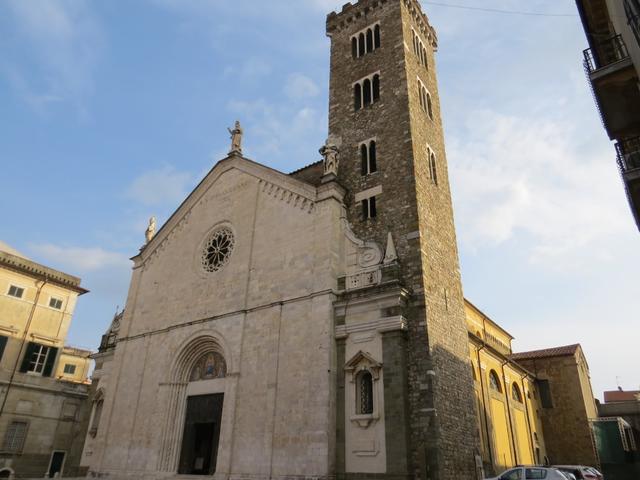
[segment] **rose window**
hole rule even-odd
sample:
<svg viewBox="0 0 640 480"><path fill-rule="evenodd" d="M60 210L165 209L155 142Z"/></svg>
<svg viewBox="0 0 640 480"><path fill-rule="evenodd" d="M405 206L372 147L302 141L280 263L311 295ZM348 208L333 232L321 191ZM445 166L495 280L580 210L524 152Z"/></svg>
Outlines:
<svg viewBox="0 0 640 480"><path fill-rule="evenodd" d="M235 241L233 234L229 229L224 228L214 232L209 238L205 244L201 260L203 269L208 272L214 272L218 271L225 266L228 262L233 250Z"/></svg>

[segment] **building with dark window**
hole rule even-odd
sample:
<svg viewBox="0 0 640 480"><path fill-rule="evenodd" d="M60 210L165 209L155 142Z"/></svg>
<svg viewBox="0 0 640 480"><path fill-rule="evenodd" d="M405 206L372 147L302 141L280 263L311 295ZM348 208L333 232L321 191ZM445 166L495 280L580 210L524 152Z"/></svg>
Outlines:
<svg viewBox="0 0 640 480"><path fill-rule="evenodd" d="M615 142L617 161L632 212L640 230L640 96L639 79L640 57L640 0L576 0L578 8L589 46L584 52L584 65L604 127L610 139Z"/></svg>
<svg viewBox="0 0 640 480"><path fill-rule="evenodd" d="M80 279L34 262L0 241L0 478L12 476L36 478L46 476L77 474L87 418L87 406L88 376L90 364L89 351L64 345L78 296L87 292L80 284Z"/></svg>

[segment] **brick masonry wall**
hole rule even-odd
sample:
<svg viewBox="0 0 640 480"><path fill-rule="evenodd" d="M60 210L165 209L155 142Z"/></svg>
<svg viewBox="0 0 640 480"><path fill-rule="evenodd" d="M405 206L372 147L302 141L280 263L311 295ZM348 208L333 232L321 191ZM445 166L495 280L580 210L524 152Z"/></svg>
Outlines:
<svg viewBox="0 0 640 480"><path fill-rule="evenodd" d="M574 356L560 356L554 357L527 359L519 359L518 363L536 375L538 379L549 380L553 408L542 408L541 412L545 442L549 459L552 464L570 464L597 465L597 459L592 441L589 420L585 403L593 402L593 398L585 398L583 394L585 390L579 370L578 359Z"/></svg>
<svg viewBox="0 0 640 480"><path fill-rule="evenodd" d="M329 134L340 141L341 158L339 180L349 191L348 218L358 236L385 246L388 231L392 233L398 252L403 282L414 294L411 304L404 313L410 323L406 350L410 440L406 462L410 473L424 479L474 478L474 455L479 446L473 400L473 385L469 363L463 300L439 106L433 50L435 35L415 0L362 0L328 17L327 31L332 40L329 119ZM380 101L354 112L353 83L376 72L380 72ZM351 35L380 21L382 47L355 60L351 53ZM382 193L377 199L378 217L363 221L360 205L354 201L354 194L377 186L382 186ZM377 173L361 176L359 143L374 137L377 142ZM428 52L429 70L418 64L412 49L411 26L420 34ZM418 102L417 77L427 86L433 101L433 120L429 119ZM427 161L427 143L436 154L438 165L438 186L431 181Z"/></svg>

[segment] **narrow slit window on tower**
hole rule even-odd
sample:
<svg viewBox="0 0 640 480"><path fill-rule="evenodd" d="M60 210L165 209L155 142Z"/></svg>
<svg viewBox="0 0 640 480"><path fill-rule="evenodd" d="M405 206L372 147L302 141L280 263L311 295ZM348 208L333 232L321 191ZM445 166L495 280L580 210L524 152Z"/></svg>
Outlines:
<svg viewBox="0 0 640 480"><path fill-rule="evenodd" d="M381 35L380 26L378 23L374 28L374 48L377 49L381 47Z"/></svg>
<svg viewBox="0 0 640 480"><path fill-rule="evenodd" d="M366 35L366 48L368 53L373 51L374 49L373 29L368 29Z"/></svg>
<svg viewBox="0 0 640 480"><path fill-rule="evenodd" d="M372 86L373 96L373 102L379 100L380 96L380 78L378 74L375 74L373 78Z"/></svg>
<svg viewBox="0 0 640 480"><path fill-rule="evenodd" d="M376 144L375 140L372 140L368 143L363 143L360 145L361 167L361 171L362 177L377 171L376 156Z"/></svg>
<svg viewBox="0 0 640 480"><path fill-rule="evenodd" d="M358 36L359 50L359 56L364 56L366 52L365 36L364 33L360 33L359 38Z"/></svg>
<svg viewBox="0 0 640 480"><path fill-rule="evenodd" d="M362 86L363 94L363 106L365 107L371 104L372 102L372 95L371 80L367 78L368 79L365 79Z"/></svg>
<svg viewBox="0 0 640 480"><path fill-rule="evenodd" d="M369 173L368 168L369 160L368 156L368 152L366 144L362 144L360 147L361 163L361 173L363 177Z"/></svg>
<svg viewBox="0 0 640 480"><path fill-rule="evenodd" d="M429 170L430 180L437 186L438 184L437 165L435 153L428 147L427 150Z"/></svg>
<svg viewBox="0 0 640 480"><path fill-rule="evenodd" d="M360 84L358 83L357 82L354 86L354 107L356 111L362 108L362 88Z"/></svg>
<svg viewBox="0 0 640 480"><path fill-rule="evenodd" d="M369 173L373 173L377 171L377 148L376 143L373 139L369 145Z"/></svg>
<svg viewBox="0 0 640 480"><path fill-rule="evenodd" d="M418 77L418 82L419 96L420 104L422 108L429 117L429 118L433 120L433 112L431 96L427 89L422 81Z"/></svg>
<svg viewBox="0 0 640 480"><path fill-rule="evenodd" d="M363 219L365 220L369 219L376 218L377 214L376 202L376 198L377 197L373 196L362 200L362 207Z"/></svg>

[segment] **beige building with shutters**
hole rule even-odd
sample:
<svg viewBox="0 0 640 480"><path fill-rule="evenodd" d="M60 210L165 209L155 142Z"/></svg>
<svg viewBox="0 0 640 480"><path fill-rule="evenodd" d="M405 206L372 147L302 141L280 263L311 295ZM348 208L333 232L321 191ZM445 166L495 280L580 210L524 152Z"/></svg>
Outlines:
<svg viewBox="0 0 640 480"><path fill-rule="evenodd" d="M80 286L80 279L34 262L0 241L0 477L39 477L78 473L79 459L86 429L88 377L91 351L69 347L64 344L78 296L88 292Z"/></svg>

